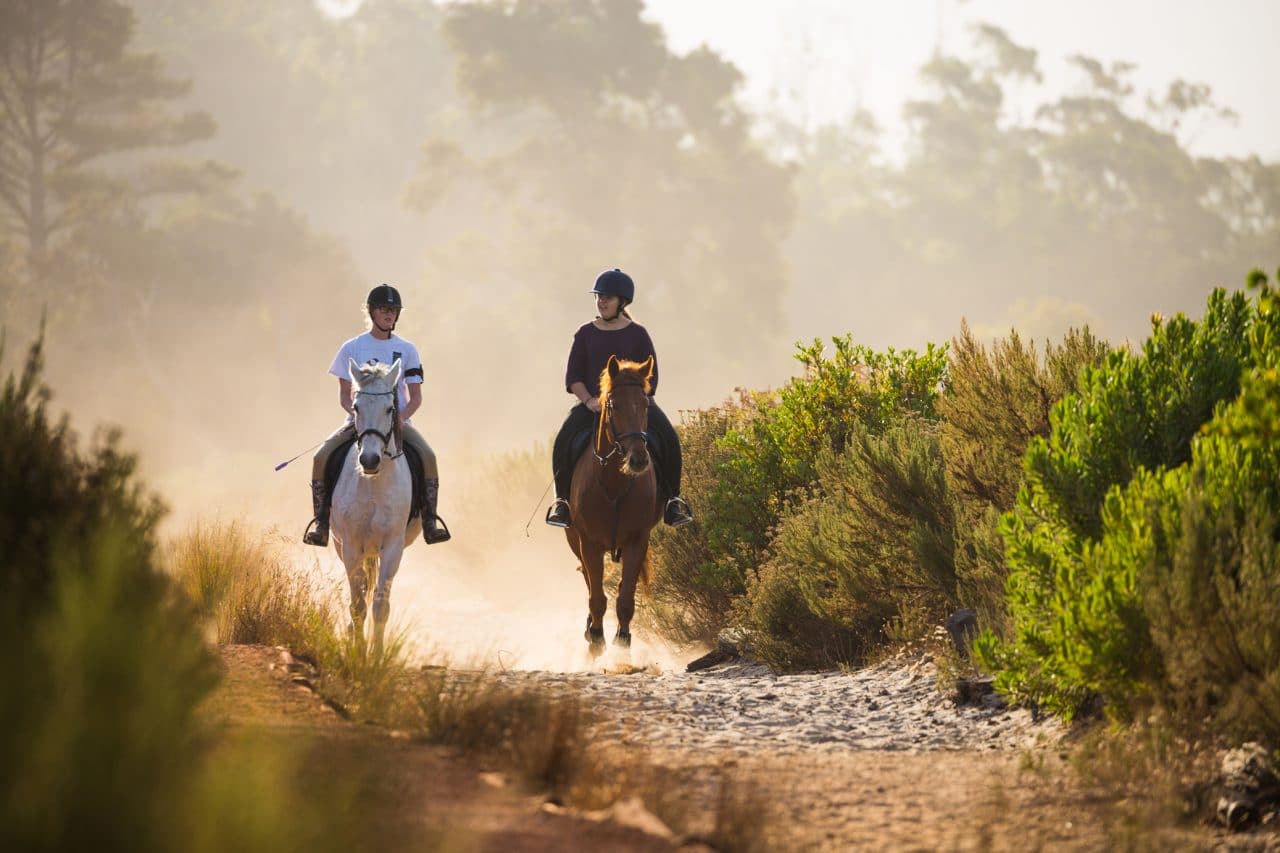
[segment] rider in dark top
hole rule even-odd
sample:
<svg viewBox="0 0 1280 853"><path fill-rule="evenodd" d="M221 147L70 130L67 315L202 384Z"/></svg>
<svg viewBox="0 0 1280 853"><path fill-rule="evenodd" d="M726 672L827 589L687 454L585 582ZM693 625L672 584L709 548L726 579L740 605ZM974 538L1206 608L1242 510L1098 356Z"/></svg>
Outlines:
<svg viewBox="0 0 1280 853"><path fill-rule="evenodd" d="M553 468L556 497L547 514L546 522L552 526L567 527L572 523L568 499L576 459L570 458L574 435L592 428L600 410L599 381L611 355L627 360L641 362L653 355L654 363L651 393L656 393L658 381L657 357L652 341L644 328L632 320L625 308L634 300L634 284L631 277L617 268L600 274L591 293L596 295L597 317L579 328L574 336L566 367L565 388L580 400L569 412L553 444ZM668 497L664 509L664 520L668 525L679 526L693 520L689 507L680 494L682 460L678 436L666 415L650 398L648 429L657 438L660 450L655 456L660 490Z"/></svg>

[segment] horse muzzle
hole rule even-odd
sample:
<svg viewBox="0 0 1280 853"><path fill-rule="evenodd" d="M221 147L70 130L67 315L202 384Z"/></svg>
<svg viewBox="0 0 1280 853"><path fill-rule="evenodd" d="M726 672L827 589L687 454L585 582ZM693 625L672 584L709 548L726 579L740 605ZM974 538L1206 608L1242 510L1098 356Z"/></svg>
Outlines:
<svg viewBox="0 0 1280 853"><path fill-rule="evenodd" d="M651 461L649 452L646 447L641 447L626 453L623 469L623 473L631 475L640 474L647 470Z"/></svg>
<svg viewBox="0 0 1280 853"><path fill-rule="evenodd" d="M377 474L379 470L381 461L381 453L366 453L359 456L359 461L363 474L371 476Z"/></svg>

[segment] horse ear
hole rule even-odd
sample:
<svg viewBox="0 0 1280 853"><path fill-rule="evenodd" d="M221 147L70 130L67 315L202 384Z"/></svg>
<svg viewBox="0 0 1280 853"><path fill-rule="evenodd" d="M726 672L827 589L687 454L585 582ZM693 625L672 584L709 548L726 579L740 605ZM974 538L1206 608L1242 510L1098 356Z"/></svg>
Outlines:
<svg viewBox="0 0 1280 853"><path fill-rule="evenodd" d="M359 385L361 380L360 373L360 367L353 359L349 357L348 362L348 373L354 384Z"/></svg>
<svg viewBox="0 0 1280 853"><path fill-rule="evenodd" d="M387 375L388 383L392 386L398 385L402 368L401 360L398 357L393 363Z"/></svg>
<svg viewBox="0 0 1280 853"><path fill-rule="evenodd" d="M651 355L642 363L642 367L645 369L646 379L651 379L654 372L655 360L653 355Z"/></svg>
<svg viewBox="0 0 1280 853"><path fill-rule="evenodd" d="M611 379L616 378L620 369L619 361L615 355L610 355L607 365L607 370Z"/></svg>

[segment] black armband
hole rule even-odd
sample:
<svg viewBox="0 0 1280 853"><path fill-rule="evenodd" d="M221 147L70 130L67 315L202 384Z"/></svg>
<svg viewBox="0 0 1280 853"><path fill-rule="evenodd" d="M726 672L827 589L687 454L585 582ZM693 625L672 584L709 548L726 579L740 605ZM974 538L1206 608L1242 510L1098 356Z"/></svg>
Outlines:
<svg viewBox="0 0 1280 853"><path fill-rule="evenodd" d="M405 371L404 376L406 379L410 377L416 376L420 378L424 378L423 368L419 367L411 368Z"/></svg>

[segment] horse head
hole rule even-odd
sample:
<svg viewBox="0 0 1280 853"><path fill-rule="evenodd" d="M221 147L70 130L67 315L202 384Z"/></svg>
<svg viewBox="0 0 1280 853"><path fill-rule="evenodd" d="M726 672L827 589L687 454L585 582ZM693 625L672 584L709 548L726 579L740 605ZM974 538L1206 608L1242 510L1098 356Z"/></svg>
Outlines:
<svg viewBox="0 0 1280 853"><path fill-rule="evenodd" d="M393 455L390 448L394 441L396 453L400 453L399 422L397 387L402 367L399 358L392 365L371 365L361 366L349 359L349 374L355 387L353 398L354 425L357 436L359 461L363 475L372 476L378 473L382 457Z"/></svg>
<svg viewBox="0 0 1280 853"><path fill-rule="evenodd" d="M652 355L643 362L623 361L611 356L601 376L601 426L599 430L597 456L603 461L617 454L622 459L621 472L629 476L636 476L646 471L651 461L647 441L648 410L654 363Z"/></svg>

